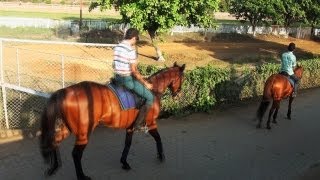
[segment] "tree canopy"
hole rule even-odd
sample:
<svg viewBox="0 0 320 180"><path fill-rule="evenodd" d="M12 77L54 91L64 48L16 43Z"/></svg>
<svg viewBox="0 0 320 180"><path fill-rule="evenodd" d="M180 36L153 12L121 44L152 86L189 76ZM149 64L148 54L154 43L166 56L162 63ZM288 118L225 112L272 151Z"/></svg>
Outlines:
<svg viewBox="0 0 320 180"><path fill-rule="evenodd" d="M168 1L154 0L140 0L136 1L128 0L99 0L95 2L91 2L90 9L91 10L99 6L101 10L109 9L113 6L121 12L123 23L129 23L140 30L146 30L155 29L159 31L165 31L170 29L176 25L184 25L190 26L191 24L196 25L203 27L210 27L214 24L213 14L218 8L219 0L172 0Z"/></svg>
<svg viewBox="0 0 320 180"><path fill-rule="evenodd" d="M309 24L310 24L312 28L311 29L311 34L314 35L314 30L316 26L320 26L320 0L305 0L303 5L303 9L305 12L306 19Z"/></svg>
<svg viewBox="0 0 320 180"><path fill-rule="evenodd" d="M273 0L267 0L269 1L263 0L230 0L230 13L234 15L238 19L243 19L249 21L252 26L253 30L253 34L255 35L255 30L257 25L261 24L266 23L269 21L271 16L275 14L273 4Z"/></svg>
<svg viewBox="0 0 320 180"><path fill-rule="evenodd" d="M277 13L274 17L273 19L279 23L279 24L284 25L285 28L288 29L290 25L291 25L296 22L303 22L305 19L305 13L303 9L303 2L306 0L285 0L287 1L279 0L275 0L274 3L275 10Z"/></svg>
<svg viewBox="0 0 320 180"><path fill-rule="evenodd" d="M250 22L253 28L254 33L257 25L264 24L275 24L284 26L287 30L293 24L297 22L309 23L312 27L313 30L315 26L320 24L320 0L285 0L287 1L279 0L230 0L230 7L229 12L234 15L237 19L241 19L246 20ZM312 29L312 35L314 33Z"/></svg>
<svg viewBox="0 0 320 180"><path fill-rule="evenodd" d="M89 9L92 10L93 8L100 7L101 10L109 9L113 6L120 11L121 16L124 23L128 23L132 26L140 30L144 30L148 32L155 47L159 58L163 58L162 54L158 54L160 53L154 41L157 35L157 32L162 32L167 31L171 29L176 25L180 25L187 26L194 25L207 28L214 26L214 19L213 12L217 10L219 4L219 0L171 0L169 1L155 0L98 0L96 2L92 2Z"/></svg>

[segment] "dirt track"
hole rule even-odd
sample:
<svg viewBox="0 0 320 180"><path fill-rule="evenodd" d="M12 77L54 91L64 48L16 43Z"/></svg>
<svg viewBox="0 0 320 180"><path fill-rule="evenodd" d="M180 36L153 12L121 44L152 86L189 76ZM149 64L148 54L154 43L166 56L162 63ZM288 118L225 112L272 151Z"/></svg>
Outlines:
<svg viewBox="0 0 320 180"><path fill-rule="evenodd" d="M260 36L254 39L246 37L245 38L241 37L231 38L227 36L212 39L207 37L197 37L197 40L192 39L187 33L178 35L179 38L168 36L163 43L160 43L160 47L167 61L165 64L170 65L176 61L179 63L186 63L189 69L199 66L210 64L221 67L227 66L231 64L244 64L270 62L278 61L280 53L286 50L286 46L291 42L296 43L297 47L296 55L298 60L304 57L309 57L320 56L320 43L312 41L290 38L286 39L273 36ZM73 56L88 58L98 58L104 60L110 60L112 57L112 51L90 50L77 47L62 47L56 46L40 47L36 44L34 47L30 46L26 46L23 48L37 49L35 50L44 49L52 53L63 54ZM35 6L28 4L22 4L23 9L17 3L13 3L9 6L6 4L1 4L0 9L5 10L25 10L36 11L44 9L49 12L60 12L58 11L67 9L63 6L59 7L43 5L43 7L39 4ZM140 59L143 63L150 64L158 64L160 63L155 61L155 51L153 47L149 45L148 37L141 37L148 44L139 46ZM227 13L217 13L216 17L220 19L233 19ZM69 13L79 13L78 7L67 8ZM109 15L118 15L117 13L111 10L110 12L103 12ZM84 7L84 12L86 12L87 7Z"/></svg>
<svg viewBox="0 0 320 180"><path fill-rule="evenodd" d="M177 61L180 63L186 63L189 68L210 64L223 67L232 64L241 64L270 62L279 61L280 54L286 50L287 45L291 42L297 43L296 44L297 49L295 53L298 60L304 57L309 57L320 56L320 43L312 41L289 38L288 39L269 36L262 36L257 39L232 40L224 39L213 40L213 42L178 42L165 43L159 44L169 62ZM150 57L155 59L155 53L153 47L149 46L143 46L139 48L140 57L144 63L150 63Z"/></svg>
<svg viewBox="0 0 320 180"><path fill-rule="evenodd" d="M133 137L133 142L128 159L133 169L128 172L122 170L119 161L124 142L124 130L114 130L102 127L97 128L91 136L90 141L84 153L83 160L85 172L96 180L129 180L153 179L161 180L165 179L206 180L313 180L320 179L320 168L316 166L320 159L320 146L319 141L320 131L319 110L320 89L314 89L299 93L293 104L292 121L285 119L287 107L287 101L283 102L278 115L278 125L272 124L272 130L254 128L256 123L252 121L258 102L242 105L238 107L228 108L222 111L215 111L211 114L194 114L186 117L163 119L159 120L159 129L162 139L167 161L161 164L155 159L156 147L154 141L149 135L137 134ZM0 144L0 179L4 180L29 179L39 180L44 179L43 172L45 167L39 151L38 139L34 138ZM75 179L74 167L72 162L71 153L74 141L74 137L70 137L60 145L63 166L51 179L64 180ZM311 177L307 179L307 175Z"/></svg>
<svg viewBox="0 0 320 180"><path fill-rule="evenodd" d="M290 38L287 39L268 36L269 37L261 36L256 39L226 39L227 40L221 39L213 40L213 42L176 42L174 39L167 42L160 43L159 45L167 61L165 62L157 62L154 49L149 43L138 46L139 58L140 62L147 64L151 64L160 65L164 64L169 65L176 61L181 64L186 63L188 69L191 69L197 66L202 66L209 64L219 67L224 67L231 64L235 64L240 66L246 64L253 64L269 62L277 62L281 59L279 57L282 52L286 51L287 45L291 42L296 43L297 50L295 51L298 61L304 58L320 57L320 44L319 42ZM61 55L91 59L93 58L104 61L112 61L112 50L104 48L91 48L79 46L44 45L30 44L24 44L23 46L19 44L18 48L29 49L41 52L46 52ZM15 57L15 52L12 52L11 58ZM33 53L35 59L37 53Z"/></svg>

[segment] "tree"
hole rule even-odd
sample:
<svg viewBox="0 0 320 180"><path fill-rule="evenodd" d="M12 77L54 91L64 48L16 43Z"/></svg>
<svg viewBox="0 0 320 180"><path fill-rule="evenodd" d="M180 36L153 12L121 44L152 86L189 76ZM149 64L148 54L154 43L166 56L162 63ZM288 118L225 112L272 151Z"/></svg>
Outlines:
<svg viewBox="0 0 320 180"><path fill-rule="evenodd" d="M219 7L219 11L224 12L230 11L229 10L230 4L230 0L220 0Z"/></svg>
<svg viewBox="0 0 320 180"><path fill-rule="evenodd" d="M306 19L311 26L311 36L313 37L315 33L315 27L320 25L320 0L305 0L303 4L303 10L305 11Z"/></svg>
<svg viewBox="0 0 320 180"><path fill-rule="evenodd" d="M280 0L275 0L274 5L277 14L278 15L274 16L274 21L275 21L279 24L284 25L288 34L289 26L296 22L303 21L304 21L305 17L305 12L304 12L302 4L305 0L284 0L286 1Z"/></svg>
<svg viewBox="0 0 320 180"><path fill-rule="evenodd" d="M93 8L100 7L100 10L110 9L113 5L119 11L122 16L122 20L124 23L128 23L132 26L138 29L147 31L151 39L152 43L155 48L159 60L164 60L162 53L158 47L157 42L158 41L157 34L160 32L165 32L171 29L176 25L189 26L194 25L207 28L214 26L213 12L218 9L219 0L171 0L169 1L159 0L97 0L97 2L92 2L89 9L92 10Z"/></svg>
<svg viewBox="0 0 320 180"><path fill-rule="evenodd" d="M265 23L265 24L269 23L271 17L275 14L273 4L273 0L230 0L230 13L234 15L238 19L243 19L250 22L253 32L253 36L255 36L256 30L257 25Z"/></svg>

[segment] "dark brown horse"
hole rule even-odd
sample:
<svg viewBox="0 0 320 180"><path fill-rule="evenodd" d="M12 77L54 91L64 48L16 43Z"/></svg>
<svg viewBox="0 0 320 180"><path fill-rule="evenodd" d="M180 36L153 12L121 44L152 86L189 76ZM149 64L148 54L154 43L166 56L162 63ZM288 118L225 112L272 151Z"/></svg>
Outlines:
<svg viewBox="0 0 320 180"><path fill-rule="evenodd" d="M75 135L76 139L72 154L78 180L86 180L91 179L83 173L81 161L83 152L89 140L89 136L96 126L101 123L109 127L114 128L127 129L126 134L125 144L120 161L123 169L129 169L131 168L127 162L127 157L131 145L133 133L130 129L138 113L138 109L122 110L118 100L110 88L104 85L93 82L89 82L85 81L59 90L53 93L49 99L41 118L41 129L40 146L42 154L45 160L50 166L46 172L46 176L54 174L61 164L58 146L62 140L66 138L71 132ZM160 136L157 130L157 125L156 120L160 111L160 99L165 90L169 87L173 96L177 95L180 91L184 79L183 73L186 65L179 66L175 63L173 67L163 69L148 78L148 81L153 84L153 92L156 96L155 101L146 119L146 125L148 126L149 132L156 142L158 157L160 161L164 160L163 148Z"/></svg>
<svg viewBox="0 0 320 180"><path fill-rule="evenodd" d="M270 123L271 119L272 114L273 116L273 120L272 122L276 124L277 122L276 120L278 111L280 107L280 102L281 100L289 97L289 104L288 108L287 117L290 121L291 119L291 106L294 98L292 95L294 90L287 77L281 74L272 74L267 80L264 87L263 97L257 112L257 117L259 121L257 125L257 128L261 128L261 125L263 117L271 101L273 101L269 114L267 124L267 129L271 129ZM302 78L303 70L302 66L297 66L294 71L294 74L300 79Z"/></svg>

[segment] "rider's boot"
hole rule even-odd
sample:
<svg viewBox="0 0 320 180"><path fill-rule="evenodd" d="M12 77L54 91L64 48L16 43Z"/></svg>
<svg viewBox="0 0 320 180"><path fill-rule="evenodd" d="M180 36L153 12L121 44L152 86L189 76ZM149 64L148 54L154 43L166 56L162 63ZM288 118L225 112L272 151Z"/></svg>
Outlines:
<svg viewBox="0 0 320 180"><path fill-rule="evenodd" d="M297 95L298 88L298 84L296 82L294 85L294 89L292 95L292 97L296 97Z"/></svg>
<svg viewBox="0 0 320 180"><path fill-rule="evenodd" d="M145 124L146 124L145 120L147 115L148 115L149 110L151 109L151 105L145 104L140 108L140 109L136 119L134 122L133 127L133 131L147 131Z"/></svg>

